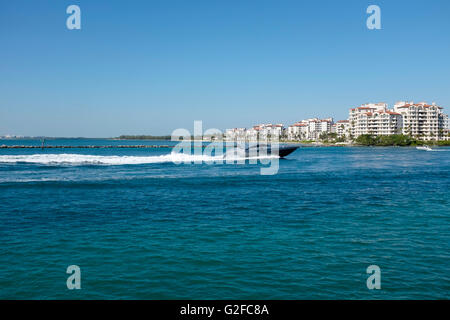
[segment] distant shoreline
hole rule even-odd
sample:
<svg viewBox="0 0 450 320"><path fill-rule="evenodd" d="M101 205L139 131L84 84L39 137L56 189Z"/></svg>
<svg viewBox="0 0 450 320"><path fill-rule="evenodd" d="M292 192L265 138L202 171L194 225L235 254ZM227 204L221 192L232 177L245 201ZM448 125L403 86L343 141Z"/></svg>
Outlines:
<svg viewBox="0 0 450 320"><path fill-rule="evenodd" d="M176 145L161 144L159 145L119 145L43 145L10 145L0 144L0 149L171 149L176 147ZM291 144L298 145L302 148L327 148L332 147L341 148L345 147L352 148L412 148L418 147L415 145L402 146L400 145L388 145L384 146L380 145L369 145L347 144L325 144L313 143L291 142L280 142L281 145ZM433 147L447 147L450 145L430 145ZM193 145L192 148L206 147L206 145L199 146ZM200 141L191 140L191 142L209 142L198 140ZM126 139L121 139L122 141L126 141ZM130 139L127 141L131 141L134 139Z"/></svg>
<svg viewBox="0 0 450 320"><path fill-rule="evenodd" d="M127 135L110 138L60 137L8 137L0 136L0 149L39 148L50 148L54 149L59 148L63 149L76 148L153 148L161 148L165 146L161 145L138 144L134 145L104 145L100 144L96 145L95 142L90 145L67 145L63 142L57 145L50 145L45 143L49 141L62 140L85 140L124 141L143 141L179 142L184 140L172 141L170 136L161 136L141 135L137 136ZM304 147L398 147L412 147L428 145L431 146L450 146L450 140L430 141L425 141L416 139L403 135L380 136L362 135L352 142L328 141L320 141L302 140L304 141L282 140L278 142L281 144L291 144L300 145ZM200 139L192 137L183 141L208 143L213 142L236 143L257 143L257 141L248 141L218 140ZM42 143L38 145L19 144L24 140L42 141ZM14 145L1 143L1 141L9 142L14 141L19 141ZM259 141L259 143L264 143L264 141Z"/></svg>

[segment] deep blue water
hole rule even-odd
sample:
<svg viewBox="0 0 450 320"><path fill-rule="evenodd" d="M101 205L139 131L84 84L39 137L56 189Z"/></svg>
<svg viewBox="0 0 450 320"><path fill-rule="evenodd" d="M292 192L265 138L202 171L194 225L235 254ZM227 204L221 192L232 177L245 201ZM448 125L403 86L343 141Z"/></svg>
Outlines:
<svg viewBox="0 0 450 320"><path fill-rule="evenodd" d="M0 149L0 298L63 299L117 299L226 299L446 299L450 298L450 148L441 148L435 152L420 151L413 148L306 147L298 150L281 162L277 175L260 175L260 164L176 164L164 160L171 149L31 149ZM81 268L81 290L68 290L66 268L73 263ZM374 264L381 268L381 290L368 290L366 268ZM56 144L141 144L145 142L67 140L48 142ZM16 141L11 144L40 144L40 141ZM136 164L136 157L147 157L147 163ZM151 141L146 144L169 144ZM12 141L0 141L1 146Z"/></svg>

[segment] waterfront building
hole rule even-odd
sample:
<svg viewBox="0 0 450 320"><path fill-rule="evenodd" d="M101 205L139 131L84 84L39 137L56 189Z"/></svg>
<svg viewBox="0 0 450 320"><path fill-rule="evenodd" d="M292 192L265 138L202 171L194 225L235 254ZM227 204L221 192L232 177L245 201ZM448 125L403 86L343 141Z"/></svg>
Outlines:
<svg viewBox="0 0 450 320"><path fill-rule="evenodd" d="M304 123L307 123L308 127L308 133L307 140L319 140L321 134L326 133L331 133L331 129L333 124L333 119L331 118L324 119L312 118L314 119L310 119L304 120Z"/></svg>
<svg viewBox="0 0 450 320"><path fill-rule="evenodd" d="M329 119L311 119L308 124L309 126L309 139L312 140L318 140L321 134L326 133L331 133L331 128L333 123L333 119L331 118L327 118Z"/></svg>
<svg viewBox="0 0 450 320"><path fill-rule="evenodd" d="M310 118L297 122L289 127L287 135L289 140L318 140L321 134L326 133L331 133L333 126L333 118L322 119L314 118Z"/></svg>
<svg viewBox="0 0 450 320"><path fill-rule="evenodd" d="M284 132L283 124L260 124L256 125L249 129L244 128L240 128L226 129L225 134L226 140L231 141L243 141L247 140L248 141L265 140L278 137L278 139L282 137Z"/></svg>
<svg viewBox="0 0 450 320"><path fill-rule="evenodd" d="M396 103L393 109L388 109L387 103L367 103L355 108L350 108L348 120L341 120L334 124L333 118L320 119L312 118L299 121L291 125L285 130L282 124L263 124L255 125L251 129L241 128L227 129L225 135L227 140L245 140L249 141L266 140L276 137L286 137L290 140L319 140L324 133L336 133L337 137L354 139L363 134L380 135L388 135L401 134L410 135L421 140L450 140L448 124L448 116L442 112L443 108L433 103L431 105L424 102L417 103L401 101Z"/></svg>
<svg viewBox="0 0 450 320"><path fill-rule="evenodd" d="M258 126L254 126L253 128L247 130L246 133L246 139L249 141L256 141L258 138L258 136L260 129Z"/></svg>
<svg viewBox="0 0 450 320"><path fill-rule="evenodd" d="M236 140L240 141L241 140L245 140L246 136L246 128L234 128L232 129L227 129L225 133L226 140L234 141Z"/></svg>
<svg viewBox="0 0 450 320"><path fill-rule="evenodd" d="M394 110L402 115L403 119L403 123L402 134L409 135L424 140L449 140L448 131L448 116L442 112L443 108L433 103L431 105L424 102L417 103L401 101L394 104Z"/></svg>
<svg viewBox="0 0 450 320"><path fill-rule="evenodd" d="M350 134L350 125L349 120L339 120L334 124L331 131L336 133L338 137L343 138L348 137Z"/></svg>
<svg viewBox="0 0 450 320"><path fill-rule="evenodd" d="M268 123L270 124L260 124L253 127L253 128L257 133L257 135L258 139L262 140L266 140L272 138L278 137L278 139L282 137L283 131L283 125L281 124L272 124ZM252 137L254 137L254 133L252 133Z"/></svg>
<svg viewBox="0 0 450 320"><path fill-rule="evenodd" d="M383 103L371 103L362 105L356 108L351 108L349 112L349 133L355 138L363 134L382 135L387 135L400 134L402 131L402 116L400 113L392 111L387 108L387 104Z"/></svg>
<svg viewBox="0 0 450 320"><path fill-rule="evenodd" d="M308 126L306 123L298 122L294 124L289 126L287 130L287 134L288 140L306 140L308 135Z"/></svg>

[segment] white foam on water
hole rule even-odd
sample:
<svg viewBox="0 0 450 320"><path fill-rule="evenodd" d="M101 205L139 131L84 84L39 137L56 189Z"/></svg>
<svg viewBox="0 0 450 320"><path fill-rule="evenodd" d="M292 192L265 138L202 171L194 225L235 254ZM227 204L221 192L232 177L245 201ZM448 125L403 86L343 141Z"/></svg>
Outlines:
<svg viewBox="0 0 450 320"><path fill-rule="evenodd" d="M179 162L199 160L206 161L210 161L212 157L189 155L172 153L170 154L155 156L106 156L94 155L72 154L45 154L23 155L4 155L0 156L0 163L24 163L47 164L73 164L77 165L88 164L118 165L160 163L179 161Z"/></svg>
<svg viewBox="0 0 450 320"><path fill-rule="evenodd" d="M11 164L18 163L44 164L53 165L109 165L129 165L159 163L173 162L176 163L190 163L195 161L204 162L219 162L225 160L230 160L234 161L245 160L245 158L236 156L234 157L226 157L225 159L221 156L193 155L178 153L171 153L166 155L154 156L106 156L94 155L72 154L45 154L23 155L0 155L0 163L7 163ZM266 157L258 157L246 158L249 159L253 159L274 158L266 155Z"/></svg>

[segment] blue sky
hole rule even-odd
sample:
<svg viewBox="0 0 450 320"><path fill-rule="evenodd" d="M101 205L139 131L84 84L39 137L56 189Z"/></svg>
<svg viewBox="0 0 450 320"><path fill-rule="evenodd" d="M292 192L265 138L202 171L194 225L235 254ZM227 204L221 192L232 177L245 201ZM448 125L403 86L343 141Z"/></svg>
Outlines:
<svg viewBox="0 0 450 320"><path fill-rule="evenodd" d="M154 1L62 1L10 1L0 0L0 134L63 136L109 137L124 134L170 134L174 129L182 127L192 130L194 120L203 120L205 128L247 127L260 122L292 123L303 118L332 116L337 120L347 118L349 108L363 103L383 101L392 104L397 100L434 101L444 107L447 114L450 108L450 1L364 1L360 0L330 1L241 0L237 1L166 0ZM66 8L72 4L80 5L82 15L82 30L66 29ZM382 30L367 30L366 25L366 9L371 3L381 7Z"/></svg>

